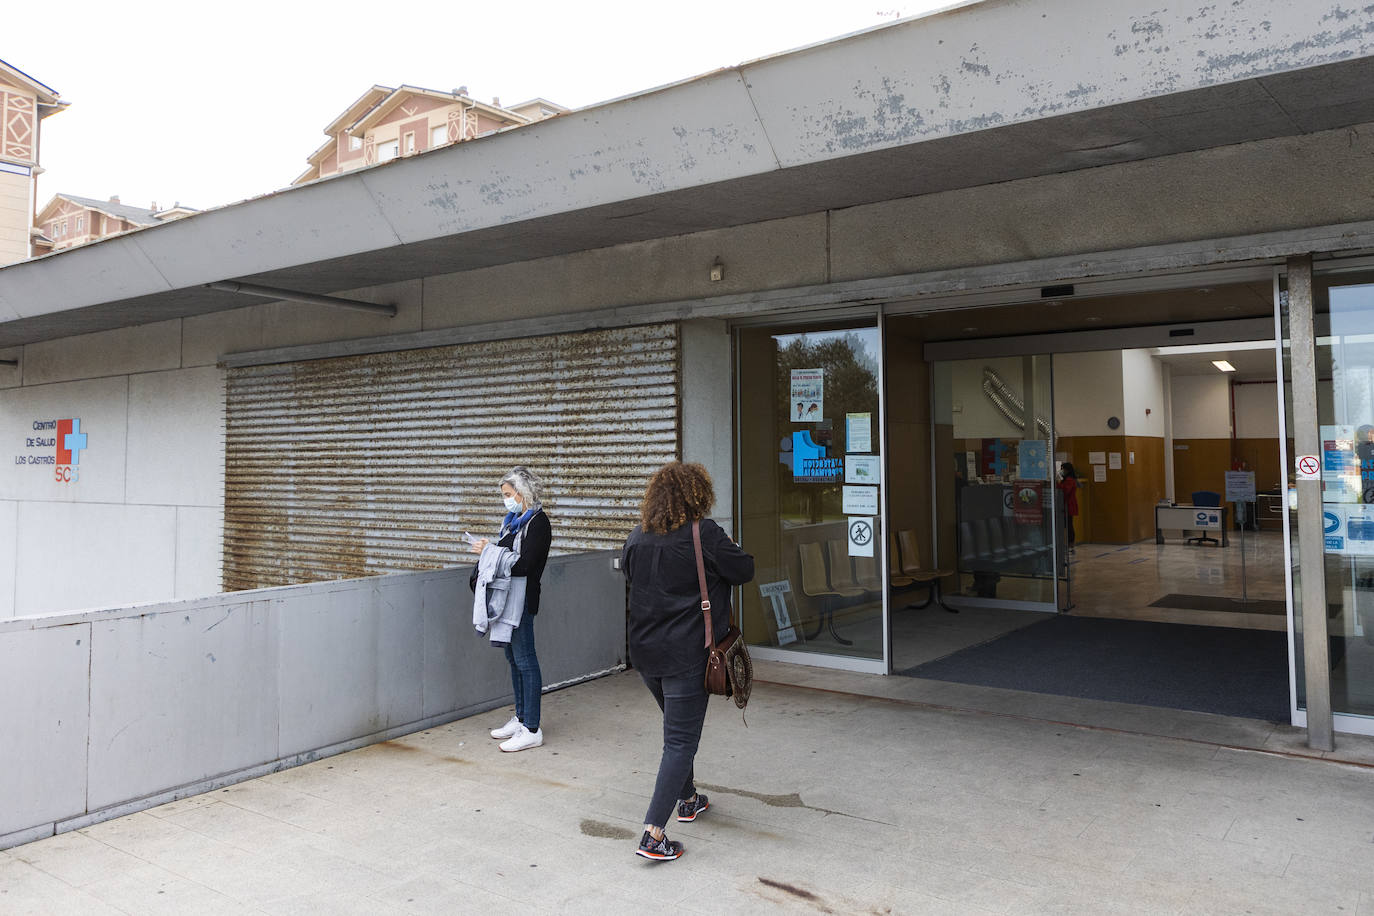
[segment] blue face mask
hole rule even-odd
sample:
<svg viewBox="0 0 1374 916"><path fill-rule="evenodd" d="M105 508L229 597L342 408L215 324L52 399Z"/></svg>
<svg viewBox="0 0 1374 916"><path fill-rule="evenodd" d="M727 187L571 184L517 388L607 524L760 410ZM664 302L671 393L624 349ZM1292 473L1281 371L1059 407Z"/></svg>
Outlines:
<svg viewBox="0 0 1374 916"><path fill-rule="evenodd" d="M508 496L504 498L504 505L507 511L513 513L519 511L519 504L515 498Z"/></svg>

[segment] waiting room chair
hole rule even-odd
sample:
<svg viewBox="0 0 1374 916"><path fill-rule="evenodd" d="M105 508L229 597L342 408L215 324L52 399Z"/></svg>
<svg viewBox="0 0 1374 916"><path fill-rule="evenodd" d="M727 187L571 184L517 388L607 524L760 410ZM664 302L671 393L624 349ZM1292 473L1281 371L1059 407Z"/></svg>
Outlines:
<svg viewBox="0 0 1374 916"><path fill-rule="evenodd" d="M952 570L942 569L925 570L921 568L919 558L919 545L914 530L902 530L897 533L900 560L896 560L894 554L894 564L899 572L927 588L927 598L923 603L907 605L908 608L920 609L929 605L932 601L949 612L958 613L957 609L947 606L943 601L940 585L940 579L954 574Z"/></svg>
<svg viewBox="0 0 1374 916"><path fill-rule="evenodd" d="M1208 508L1218 508L1222 505L1220 493L1212 491L1196 491L1191 494L1192 504L1197 507ZM1221 543L1216 539L1205 534L1200 536L1186 539L1186 544L1195 544L1210 543L1218 545Z"/></svg>
<svg viewBox="0 0 1374 916"><path fill-rule="evenodd" d="M852 641L847 640L839 636L834 627L832 602L837 598L846 597L844 593L835 589L830 586L825 564L825 559L819 543L811 542L798 545L801 570L801 591L807 597L821 599L817 625L814 633L807 635L807 640L816 638L823 627L828 627L830 634L835 641L843 645L852 645Z"/></svg>

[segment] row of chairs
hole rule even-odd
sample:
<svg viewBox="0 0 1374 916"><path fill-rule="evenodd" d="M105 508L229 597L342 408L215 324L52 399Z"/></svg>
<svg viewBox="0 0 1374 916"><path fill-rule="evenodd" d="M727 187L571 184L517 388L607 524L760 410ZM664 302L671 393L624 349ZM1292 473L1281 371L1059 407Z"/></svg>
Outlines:
<svg viewBox="0 0 1374 916"><path fill-rule="evenodd" d="M801 570L801 590L806 596L821 599L822 603L815 632L808 635L808 640L817 637L823 627L827 627L832 638L841 645L852 645L852 641L843 638L835 631L833 602L881 594L884 584L876 558L870 557L849 557L845 541L831 539L825 543L828 565L819 542L798 544ZM944 604L940 589L940 579L953 574L950 570L920 568L918 544L913 530L898 531L897 541L890 541L890 552L894 568L887 585L898 591L920 587L927 589L926 601L906 606L910 608L924 608L933 601L948 611L958 612Z"/></svg>
<svg viewBox="0 0 1374 916"><path fill-rule="evenodd" d="M1048 560L1050 551L1041 526L1016 523L1012 517L1001 516L959 522L960 560L961 569L999 571L1014 566L1034 565L1035 561Z"/></svg>

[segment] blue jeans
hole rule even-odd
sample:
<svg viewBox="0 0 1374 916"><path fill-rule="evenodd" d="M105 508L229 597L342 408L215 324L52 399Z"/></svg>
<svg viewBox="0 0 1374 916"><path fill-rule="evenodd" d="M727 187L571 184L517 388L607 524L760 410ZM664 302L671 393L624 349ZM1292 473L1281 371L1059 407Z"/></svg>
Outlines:
<svg viewBox="0 0 1374 916"><path fill-rule="evenodd" d="M658 827L664 827L677 801L695 796L694 759L698 747L709 698L703 684L704 668L691 675L674 677L658 677L640 674L664 714L664 738L663 751L654 791L644 823Z"/></svg>
<svg viewBox="0 0 1374 916"><path fill-rule="evenodd" d="M510 642L504 651L511 670L516 716L531 733L540 729L542 677L535 649L534 616L527 614L522 617L520 625L513 631Z"/></svg>

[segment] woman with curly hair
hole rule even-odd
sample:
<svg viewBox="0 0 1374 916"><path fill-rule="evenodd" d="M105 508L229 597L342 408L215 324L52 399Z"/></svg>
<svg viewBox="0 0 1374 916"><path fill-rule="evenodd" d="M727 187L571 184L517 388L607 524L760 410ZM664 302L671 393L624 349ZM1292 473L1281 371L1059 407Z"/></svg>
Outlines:
<svg viewBox="0 0 1374 916"><path fill-rule="evenodd" d="M738 547L718 524L706 516L715 500L711 477L700 464L673 462L658 470L649 481L641 508L641 522L629 536L624 547L622 567L630 584L628 634L630 659L664 714L663 754L637 854L653 860L675 860L685 851L681 843L668 840L663 830L675 803L678 822L691 822L710 806L706 796L695 790L693 766L709 698L703 683L707 657L700 590L692 528L699 526L712 620L712 644L720 640L730 625L730 587L750 582L754 574L753 558Z"/></svg>

